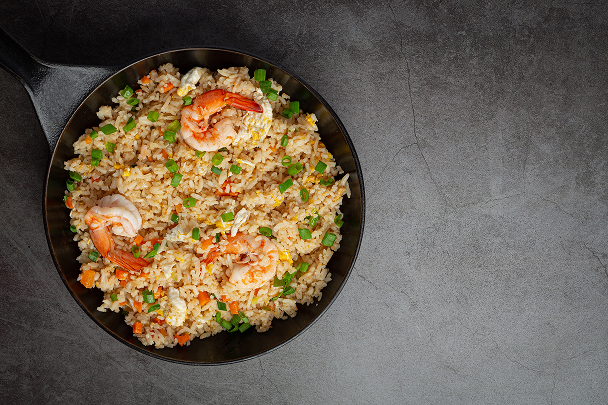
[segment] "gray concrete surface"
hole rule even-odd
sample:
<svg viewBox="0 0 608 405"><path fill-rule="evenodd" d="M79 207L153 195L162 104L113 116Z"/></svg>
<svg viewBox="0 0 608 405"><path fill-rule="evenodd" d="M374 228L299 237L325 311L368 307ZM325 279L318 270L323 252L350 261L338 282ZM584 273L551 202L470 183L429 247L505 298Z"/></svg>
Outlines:
<svg viewBox="0 0 608 405"><path fill-rule="evenodd" d="M41 213L41 198L49 156L45 139L25 90L13 77L0 70L0 303L0 403L171 403L608 404L608 173L607 169L608 9L605 2L526 1L434 1L418 2L332 1L196 4L186 11L188 1L153 1L146 5L125 2L40 0L0 2L0 24L41 59L62 63L119 65L163 48L197 45L228 46L259 54L289 69L314 87L332 106L348 129L360 157L367 188L367 224L362 249L352 276L337 301L314 327L286 346L255 360L219 367L189 367L160 361L127 348L98 328L78 307L57 275L46 244Z"/></svg>

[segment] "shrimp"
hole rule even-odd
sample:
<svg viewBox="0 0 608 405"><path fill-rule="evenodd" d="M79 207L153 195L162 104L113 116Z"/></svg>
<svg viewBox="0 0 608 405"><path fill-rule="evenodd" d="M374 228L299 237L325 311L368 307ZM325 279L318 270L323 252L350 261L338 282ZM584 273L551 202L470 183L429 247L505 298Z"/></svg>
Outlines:
<svg viewBox="0 0 608 405"><path fill-rule="evenodd" d="M195 98L193 103L183 108L181 119L181 127L179 133L180 137L191 147L200 151L214 151L224 147L228 146L233 142L237 135L230 119L226 118L218 122L213 126L209 127L209 120L211 116L221 111L224 107L229 105L244 110L262 113L263 109L257 102L241 95L220 89L216 89L207 92L200 95Z"/></svg>
<svg viewBox="0 0 608 405"><path fill-rule="evenodd" d="M223 251L224 254L237 254L238 258L232 269L227 269L226 274L229 278L229 283L238 289L249 290L260 287L267 282L273 279L276 274L278 258L278 250L275 244L267 237L260 235L250 235L242 233L237 233L236 235L227 237L228 242ZM213 261L222 254L217 247L209 252L205 262L209 263Z"/></svg>
<svg viewBox="0 0 608 405"><path fill-rule="evenodd" d="M136 258L130 253L115 248L115 243L112 236L112 232L117 235L131 237L135 237L142 224L142 219L136 207L128 200L123 196L119 194L103 197L98 203L98 205L91 208L87 213L85 217L85 222L89 228L91 239L99 253L114 263L126 269L134 271L138 271L149 264L144 258ZM110 224L113 228L110 232Z"/></svg>

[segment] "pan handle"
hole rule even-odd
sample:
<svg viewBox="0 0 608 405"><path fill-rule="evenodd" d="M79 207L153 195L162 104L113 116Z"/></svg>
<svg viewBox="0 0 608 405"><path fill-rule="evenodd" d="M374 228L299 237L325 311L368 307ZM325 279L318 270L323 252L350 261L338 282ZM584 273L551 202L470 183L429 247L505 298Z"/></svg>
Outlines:
<svg viewBox="0 0 608 405"><path fill-rule="evenodd" d="M61 134L72 114L86 97L100 84L117 71L119 67L68 66L43 62L32 55L0 26L0 66L19 79L29 94L49 144L51 153L53 152Z"/></svg>

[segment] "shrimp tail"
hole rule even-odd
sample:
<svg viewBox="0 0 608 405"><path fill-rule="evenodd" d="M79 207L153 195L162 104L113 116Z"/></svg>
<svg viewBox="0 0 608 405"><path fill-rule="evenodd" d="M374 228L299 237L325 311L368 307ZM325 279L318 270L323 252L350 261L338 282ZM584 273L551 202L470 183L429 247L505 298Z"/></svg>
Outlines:
<svg viewBox="0 0 608 405"><path fill-rule="evenodd" d="M148 266L149 264L145 259L141 258L136 258L130 253L122 251L117 249L113 249L105 256L111 261L116 264L128 270L134 271L138 271L142 268Z"/></svg>
<svg viewBox="0 0 608 405"><path fill-rule="evenodd" d="M261 113L263 112L263 108L255 101L236 93L226 92L225 98L225 102L229 105L243 110Z"/></svg>

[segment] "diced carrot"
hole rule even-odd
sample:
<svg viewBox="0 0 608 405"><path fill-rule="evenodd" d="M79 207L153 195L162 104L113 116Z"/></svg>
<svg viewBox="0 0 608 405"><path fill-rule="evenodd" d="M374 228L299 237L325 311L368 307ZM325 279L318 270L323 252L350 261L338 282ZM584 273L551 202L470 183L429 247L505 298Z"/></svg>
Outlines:
<svg viewBox="0 0 608 405"><path fill-rule="evenodd" d="M82 274L80 282L81 282L81 284L87 288L92 288L94 285L95 271L93 270L84 270Z"/></svg>
<svg viewBox="0 0 608 405"><path fill-rule="evenodd" d="M161 326L165 323L165 320L163 319L161 319L157 317L153 319L152 318L151 322L154 322Z"/></svg>
<svg viewBox="0 0 608 405"><path fill-rule="evenodd" d="M169 156L166 150L164 148L163 150L162 148L161 153L164 158L168 158Z"/></svg>
<svg viewBox="0 0 608 405"><path fill-rule="evenodd" d="M178 341L179 345L182 346L189 340L189 335L190 334L186 333L182 335L177 335L176 333L175 337Z"/></svg>
<svg viewBox="0 0 608 405"><path fill-rule="evenodd" d="M174 87L173 83L169 82L162 87L162 91L165 92L167 92L174 88Z"/></svg>
<svg viewBox="0 0 608 405"><path fill-rule="evenodd" d="M229 304L230 312L233 314L238 314L239 310L239 307L238 302L234 301L233 301Z"/></svg>
<svg viewBox="0 0 608 405"><path fill-rule="evenodd" d="M90 136L91 135L87 135L86 140L85 138L85 142L86 144L90 144L94 141L93 140Z"/></svg>
<svg viewBox="0 0 608 405"><path fill-rule="evenodd" d="M258 289L255 289L254 294L254 296L257 296L258 292L259 292L260 288L256 288Z"/></svg>
<svg viewBox="0 0 608 405"><path fill-rule="evenodd" d="M139 275L139 277L144 278L144 279L148 277L149 273L147 272L141 272Z"/></svg>
<svg viewBox="0 0 608 405"><path fill-rule="evenodd" d="M139 246L140 245L141 245L144 239L141 235L137 235L134 241L135 244Z"/></svg>
<svg viewBox="0 0 608 405"><path fill-rule="evenodd" d="M178 214L182 212L182 209L183 205L181 204L176 204L175 207L175 209Z"/></svg>
<svg viewBox="0 0 608 405"><path fill-rule="evenodd" d="M154 162L154 160L152 156L147 156L148 161L150 162Z"/></svg>
<svg viewBox="0 0 608 405"><path fill-rule="evenodd" d="M159 331L165 338L167 335L167 333L165 329L159 329Z"/></svg>
<svg viewBox="0 0 608 405"><path fill-rule="evenodd" d="M221 295L221 297L222 301L226 301L227 299L227 295Z"/></svg>
<svg viewBox="0 0 608 405"><path fill-rule="evenodd" d="M143 84L147 84L151 81L149 76L145 76L141 78L142 85Z"/></svg>
<svg viewBox="0 0 608 405"><path fill-rule="evenodd" d="M222 196L231 196L235 197L239 195L239 193L237 192L227 192L226 190L228 186L233 182L226 180L219 189L215 191L215 195Z"/></svg>
<svg viewBox="0 0 608 405"><path fill-rule="evenodd" d="M162 240L155 238L153 239L150 240L150 241L152 244L153 247L155 243L161 244L162 242Z"/></svg>
<svg viewBox="0 0 608 405"><path fill-rule="evenodd" d="M72 197L67 197L66 202L66 207L70 209L72 209L74 208L73 204L73 200Z"/></svg>
<svg viewBox="0 0 608 405"><path fill-rule="evenodd" d="M120 282L120 286L123 287L125 287L127 283L127 280L121 280Z"/></svg>
<svg viewBox="0 0 608 405"><path fill-rule="evenodd" d="M141 93L144 91L142 89L139 89L135 90L135 93Z"/></svg>
<svg viewBox="0 0 608 405"><path fill-rule="evenodd" d="M198 300L200 305L203 306L210 302L210 298L208 293L205 291L200 291L198 295Z"/></svg>
<svg viewBox="0 0 608 405"><path fill-rule="evenodd" d="M99 178L91 178L91 181L93 182L97 182L101 179Z"/></svg>
<svg viewBox="0 0 608 405"><path fill-rule="evenodd" d="M133 333L136 334L142 334L143 332L143 324L139 322L135 322L133 325Z"/></svg>
<svg viewBox="0 0 608 405"><path fill-rule="evenodd" d="M134 301L133 304L134 308L138 311L136 312L141 312L142 310L142 303L138 301Z"/></svg>
<svg viewBox="0 0 608 405"><path fill-rule="evenodd" d="M126 304L128 303L125 301L121 302L120 301L119 306L127 305Z"/></svg>
<svg viewBox="0 0 608 405"><path fill-rule="evenodd" d="M161 297L163 290L162 286L159 286L155 293L154 294L154 298L157 299L160 297Z"/></svg>
<svg viewBox="0 0 608 405"><path fill-rule="evenodd" d="M120 280L126 280L128 276L128 271L120 268L117 268L115 273L117 278Z"/></svg>

